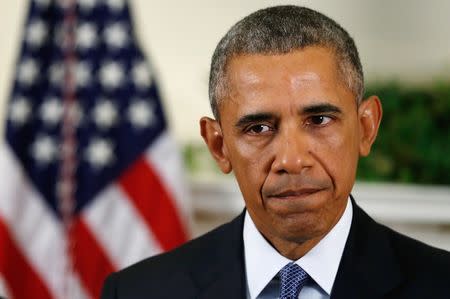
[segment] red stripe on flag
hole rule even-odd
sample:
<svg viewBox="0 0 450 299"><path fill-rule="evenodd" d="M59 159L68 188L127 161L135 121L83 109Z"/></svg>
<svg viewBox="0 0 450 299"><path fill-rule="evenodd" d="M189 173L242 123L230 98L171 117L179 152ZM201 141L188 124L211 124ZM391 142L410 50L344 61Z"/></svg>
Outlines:
<svg viewBox="0 0 450 299"><path fill-rule="evenodd" d="M127 194L157 239L163 250L169 250L178 246L187 241L187 234L183 226L172 198L161 183L150 164L142 157L123 173L119 180L120 185Z"/></svg>
<svg viewBox="0 0 450 299"><path fill-rule="evenodd" d="M0 243L1 247L0 252L0 270L12 294L13 298L21 299L23 298L44 299L48 299L52 298L49 290L39 276L29 264L13 240L7 227L0 218Z"/></svg>
<svg viewBox="0 0 450 299"><path fill-rule="evenodd" d="M77 219L74 223L71 230L70 235L72 239L72 246L71 250L73 266L74 270L79 274L79 277L85 287L92 298L99 298L100 296L102 286L106 276L116 270L112 263L106 255L103 249L97 242L85 223L81 219Z"/></svg>

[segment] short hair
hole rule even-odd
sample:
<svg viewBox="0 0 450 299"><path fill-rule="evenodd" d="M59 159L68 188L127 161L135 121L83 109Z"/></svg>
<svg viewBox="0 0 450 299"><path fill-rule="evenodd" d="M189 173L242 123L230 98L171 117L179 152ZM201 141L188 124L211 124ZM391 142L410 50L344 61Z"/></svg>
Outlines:
<svg viewBox="0 0 450 299"><path fill-rule="evenodd" d="M322 46L331 49L336 56L339 74L343 79L346 86L354 95L358 105L362 100L364 89L364 80L362 67L356 46L352 38L337 22L318 12L308 8L291 5L271 7L259 10L242 19L233 26L219 42L212 57L209 81L209 95L212 111L216 119L220 119L219 110L221 102L227 95L228 88L227 67L231 60L239 55L258 54L265 54L269 55L284 54L310 46Z"/></svg>

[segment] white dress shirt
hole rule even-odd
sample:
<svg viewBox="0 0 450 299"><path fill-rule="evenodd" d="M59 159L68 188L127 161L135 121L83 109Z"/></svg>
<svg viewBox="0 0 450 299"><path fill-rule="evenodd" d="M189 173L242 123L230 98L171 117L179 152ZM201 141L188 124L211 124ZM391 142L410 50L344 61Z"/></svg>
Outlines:
<svg viewBox="0 0 450 299"><path fill-rule="evenodd" d="M343 214L338 222L322 240L305 255L295 262L304 270L306 271L311 278L301 291L299 297L307 299L329 299L331 291L349 232L353 214L351 201L348 200L346 208ZM243 233L245 264L247 283L247 299L270 299L278 298L279 294L279 281L275 277L282 268L292 261L282 255L268 243L258 230L247 211L245 215Z"/></svg>

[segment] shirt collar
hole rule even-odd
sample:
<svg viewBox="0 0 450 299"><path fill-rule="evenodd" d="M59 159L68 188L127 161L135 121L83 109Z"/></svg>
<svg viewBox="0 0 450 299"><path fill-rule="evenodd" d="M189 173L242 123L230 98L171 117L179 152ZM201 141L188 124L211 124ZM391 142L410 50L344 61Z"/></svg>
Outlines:
<svg viewBox="0 0 450 299"><path fill-rule="evenodd" d="M348 200L346 208L343 214L338 222L322 240L305 255L296 261L325 292L330 295L333 284L336 276L340 261L350 229L353 214L351 201ZM243 234L245 262L248 291L252 299L257 297L260 293L279 271L283 266L292 261L278 253L267 241L258 230L255 225L248 212L246 212L244 222Z"/></svg>

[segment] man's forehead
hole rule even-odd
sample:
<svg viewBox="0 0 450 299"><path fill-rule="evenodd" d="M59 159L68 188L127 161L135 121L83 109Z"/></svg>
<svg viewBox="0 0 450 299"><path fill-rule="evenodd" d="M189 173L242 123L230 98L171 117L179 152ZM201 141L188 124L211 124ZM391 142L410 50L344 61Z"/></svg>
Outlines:
<svg viewBox="0 0 450 299"><path fill-rule="evenodd" d="M244 54L235 56L227 65L227 72L224 84L226 90L223 98L225 102L243 92L245 93L262 91L266 88L278 87L281 83L284 87L291 89L297 89L318 84L322 87L328 86L333 88L337 85L347 88L346 83L341 74L335 53L331 48L319 46L307 47L287 53L275 54Z"/></svg>
<svg viewBox="0 0 450 299"><path fill-rule="evenodd" d="M234 58L229 65L227 72L228 90L257 87L278 84L287 84L293 88L300 87L307 82L330 81L336 81L338 73L334 57L328 50L321 48L312 48L307 50L291 52L287 54L280 54L264 55L258 54L244 55Z"/></svg>
<svg viewBox="0 0 450 299"><path fill-rule="evenodd" d="M310 66L322 63L327 63L332 69L337 71L338 64L336 55L330 48L318 46L311 46L285 53L276 54L267 54L261 53L235 55L228 61L226 71L227 75L225 79L230 79L230 76L236 75L235 72L239 70L239 75L244 77L249 83L258 82L258 78L255 76L255 72L266 71L270 73L278 66L282 65L286 71L296 71L301 72L305 75L303 80L317 79L317 75L307 70ZM267 69L268 66L273 69Z"/></svg>
<svg viewBox="0 0 450 299"><path fill-rule="evenodd" d="M353 94L345 87L335 73L326 75L311 71L298 72L300 75L289 76L287 81L281 82L277 75L263 78L252 72L246 72L239 74L241 79L245 76L246 80L235 80L231 79L232 83L228 90L228 95L220 104L220 109L222 112L229 111L234 111L232 114L236 117L248 114L259 114L264 113L279 114L287 104L290 110L298 112L307 110L305 107L332 105L339 108L340 111L346 111L341 106L348 102L355 102Z"/></svg>
<svg viewBox="0 0 450 299"><path fill-rule="evenodd" d="M263 59L269 57L275 59L280 59L284 57L289 56L296 54L316 52L325 53L331 57L337 58L336 52L335 48L327 45L318 44L316 45L311 45L299 48L296 48L286 52L254 52L235 53L229 57L226 62L227 68L236 61L242 64L251 59L259 58Z"/></svg>

